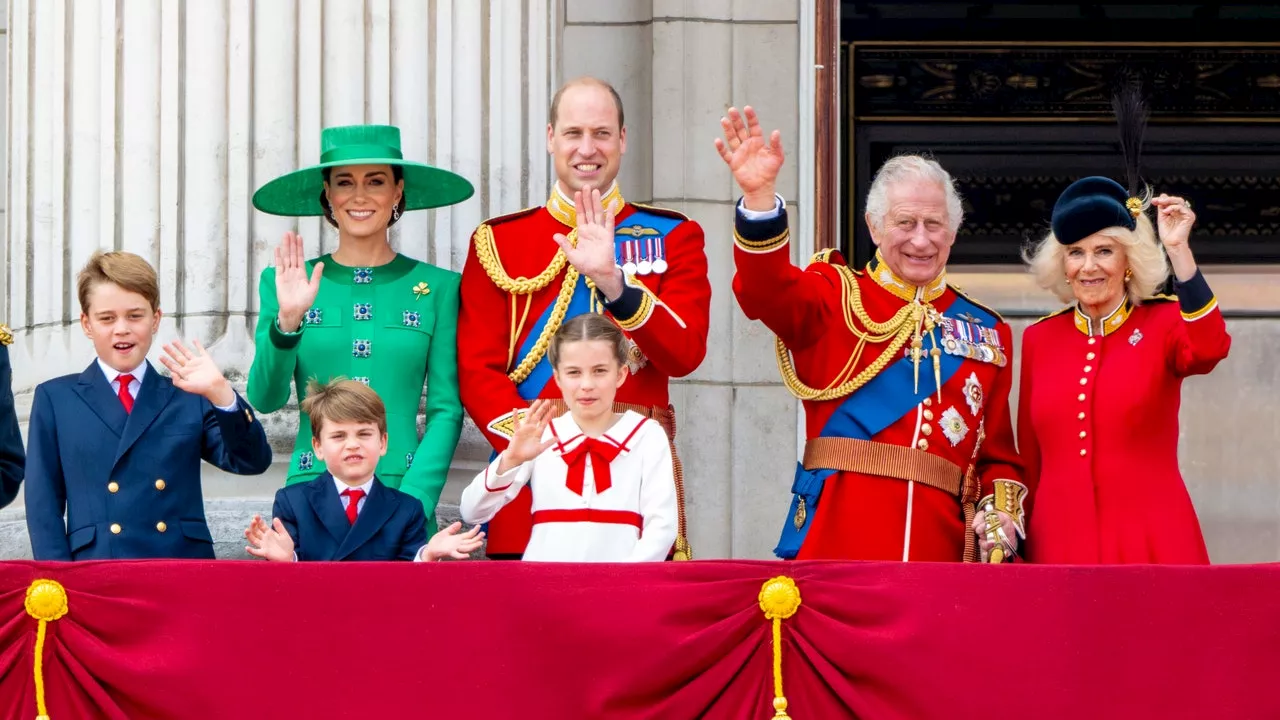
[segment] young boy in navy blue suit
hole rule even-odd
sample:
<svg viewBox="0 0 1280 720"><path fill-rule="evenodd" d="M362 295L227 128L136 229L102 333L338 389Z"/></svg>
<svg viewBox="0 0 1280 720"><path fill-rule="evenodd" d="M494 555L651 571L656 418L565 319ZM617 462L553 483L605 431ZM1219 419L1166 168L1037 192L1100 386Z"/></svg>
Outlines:
<svg viewBox="0 0 1280 720"><path fill-rule="evenodd" d="M40 560L163 558L214 559L213 542L205 518L200 476L202 459L232 474L261 475L271 464L272 452L260 423L197 341L193 352L179 342L166 345L161 360L172 375L165 378L146 359L161 319L158 284L153 268L138 255L123 252L95 253L76 278L82 328L93 342L97 357L82 373L49 380L36 387L30 419L25 494L26 516L34 558Z"/></svg>
<svg viewBox="0 0 1280 720"><path fill-rule="evenodd" d="M310 482L289 485L277 491L270 527L256 514L245 534L249 554L274 561L370 561L393 560L435 561L447 557L462 559L482 545L483 534L477 526L459 535L461 523L455 523L427 540L425 515L421 501L381 483L374 474L379 460L387 451L387 425L385 405L374 390L355 380L334 380L322 386L312 380L300 409L310 416L315 456L325 461L327 471Z"/></svg>

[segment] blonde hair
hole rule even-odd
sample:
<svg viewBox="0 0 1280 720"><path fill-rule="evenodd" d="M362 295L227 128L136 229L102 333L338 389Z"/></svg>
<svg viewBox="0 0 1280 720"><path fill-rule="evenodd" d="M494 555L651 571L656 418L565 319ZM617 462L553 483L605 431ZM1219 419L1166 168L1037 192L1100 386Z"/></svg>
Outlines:
<svg viewBox="0 0 1280 720"><path fill-rule="evenodd" d="M375 424L382 435L387 435L387 423L385 405L376 392L361 382L342 378L335 378L323 384L312 378L306 384L307 397L301 402L301 410L310 417L313 439L319 441L325 421Z"/></svg>
<svg viewBox="0 0 1280 720"><path fill-rule="evenodd" d="M609 343L619 364L626 364L628 352L627 339L621 330L612 320L598 313L588 312L577 316L564 323L554 335L548 349L548 357L553 368L558 367L561 349L565 343L600 340Z"/></svg>
<svg viewBox="0 0 1280 720"><path fill-rule="evenodd" d="M1128 268L1133 275L1126 283L1126 290L1129 300L1136 305L1152 295L1169 278L1170 270L1168 261L1160 245L1154 225L1145 212L1148 203L1144 203L1144 212L1137 217L1135 231L1119 226L1103 229L1097 233L1114 240L1123 248ZM1070 303L1076 299L1065 273L1065 253L1068 246L1060 243L1050 231L1039 243L1023 252L1023 257L1039 286L1051 292L1063 303Z"/></svg>
<svg viewBox="0 0 1280 720"><path fill-rule="evenodd" d="M899 183L915 181L933 182L945 191L949 230L957 232L963 220L963 204L952 177L936 160L920 155L899 155L885 162L876 173L866 198L866 213L876 231L882 230L884 218L888 210L888 188Z"/></svg>
<svg viewBox="0 0 1280 720"><path fill-rule="evenodd" d="M153 312L159 309L159 292L156 272L148 262L136 254L118 251L108 252L96 251L77 275L77 294L82 312L87 315L89 311L89 296L93 288L98 285L108 283L116 285L124 290L141 295L149 304Z"/></svg>

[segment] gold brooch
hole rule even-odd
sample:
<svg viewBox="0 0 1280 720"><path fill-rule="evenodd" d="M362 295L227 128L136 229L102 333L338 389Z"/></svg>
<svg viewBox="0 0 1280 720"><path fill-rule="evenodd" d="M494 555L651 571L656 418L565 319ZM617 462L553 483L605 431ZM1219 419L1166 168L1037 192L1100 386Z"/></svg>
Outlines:
<svg viewBox="0 0 1280 720"><path fill-rule="evenodd" d="M412 289L416 299L419 299L424 296L429 294L430 290L428 284L425 282L420 282Z"/></svg>
<svg viewBox="0 0 1280 720"><path fill-rule="evenodd" d="M12 344L14 340L14 337L9 327L5 324L0 324L0 345L7 346Z"/></svg>
<svg viewBox="0 0 1280 720"><path fill-rule="evenodd" d="M1125 203L1126 207L1130 213L1135 218L1142 214L1142 199L1135 197L1129 197Z"/></svg>

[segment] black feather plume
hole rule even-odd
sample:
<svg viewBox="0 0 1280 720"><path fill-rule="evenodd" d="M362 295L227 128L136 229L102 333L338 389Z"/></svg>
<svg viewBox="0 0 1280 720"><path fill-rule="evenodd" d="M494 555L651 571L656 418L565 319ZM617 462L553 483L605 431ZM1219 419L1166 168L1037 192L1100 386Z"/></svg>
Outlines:
<svg viewBox="0 0 1280 720"><path fill-rule="evenodd" d="M1118 124L1120 144L1124 160L1126 184L1131 197L1139 197L1143 187L1140 171L1140 159L1144 133L1148 117L1148 108L1144 94L1141 79L1135 75L1127 74L1118 78L1112 101Z"/></svg>

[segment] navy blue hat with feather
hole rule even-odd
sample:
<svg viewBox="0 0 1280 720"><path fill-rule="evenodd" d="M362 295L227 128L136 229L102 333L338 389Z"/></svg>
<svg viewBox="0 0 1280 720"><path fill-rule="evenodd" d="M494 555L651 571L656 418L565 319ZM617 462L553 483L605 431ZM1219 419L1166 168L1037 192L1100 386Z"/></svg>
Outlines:
<svg viewBox="0 0 1280 720"><path fill-rule="evenodd" d="M1110 227L1124 227L1133 231L1143 208L1140 192L1139 160L1143 135L1147 118L1147 111L1139 81L1133 77L1122 81L1113 99L1113 104L1120 130L1120 142L1125 164L1128 189L1108 177L1095 176L1083 178L1071 184L1060 196L1054 206L1051 223L1053 234L1060 243L1067 245L1073 244L1093 234Z"/></svg>

